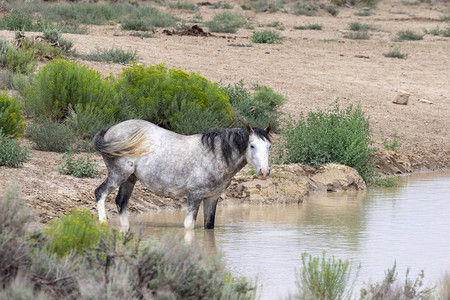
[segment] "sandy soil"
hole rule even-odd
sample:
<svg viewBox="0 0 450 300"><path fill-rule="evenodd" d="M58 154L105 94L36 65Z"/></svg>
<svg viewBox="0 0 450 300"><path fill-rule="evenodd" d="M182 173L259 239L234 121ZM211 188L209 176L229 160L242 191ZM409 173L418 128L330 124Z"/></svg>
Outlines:
<svg viewBox="0 0 450 300"><path fill-rule="evenodd" d="M362 107L370 119L376 145L381 148L380 128L388 139L397 131L401 141L400 152L409 157L413 170L445 168L450 167L450 38L427 35L420 41L393 42L398 31L407 30L422 34L424 29L431 30L438 26L442 29L450 26L449 21L441 21L440 16L450 13L450 5L445 3L412 5L405 5L400 1L383 1L378 5L374 15L367 17L355 17L356 9L342 8L337 18L325 13L316 17L297 16L288 12L260 13L242 10L236 1L231 1L234 11L244 14L256 30L268 29L264 25L277 21L283 23L285 29L278 32L286 38L281 45L255 44L251 47L233 47L229 44L250 44L253 30L241 29L235 34L215 34L209 37L165 35L160 28L152 38L131 37L129 32L121 31L118 25L91 27L88 35L64 34L66 38L73 39L78 53L90 53L98 49L122 48L136 50L141 62L150 65L164 63L167 67L196 72L213 81L233 84L243 79L250 88L253 84L266 85L287 97L288 101L283 108L284 113L295 118L300 114L319 108L326 108L339 97L341 105L361 103ZM58 174L59 154L41 152L32 150L32 160L20 169L7 169L0 166L0 192L13 182L21 187L28 202L38 213L41 221L45 222L76 206L86 207L95 212L94 189L103 179L79 179ZM170 200L151 197L145 189L138 187L132 198L131 211L136 212L163 207L173 207L180 205ZM369 24L377 28L371 35L371 39L358 41L343 38L351 21ZM190 20L196 14L202 15L204 21L211 19L218 11L203 6L191 13L160 7L185 20ZM105 75L120 73L124 66L117 64L83 62ZM396 105L391 102L399 89L411 93L408 105ZM392 49L398 49L409 56L405 59L386 58L381 54ZM323 31L294 30L293 26L306 25L315 23L323 24ZM0 36L12 40L13 32L0 31ZM100 157L96 156L104 176L106 174ZM429 99L433 104L420 103L418 99ZM113 201L109 199L108 210L114 209Z"/></svg>

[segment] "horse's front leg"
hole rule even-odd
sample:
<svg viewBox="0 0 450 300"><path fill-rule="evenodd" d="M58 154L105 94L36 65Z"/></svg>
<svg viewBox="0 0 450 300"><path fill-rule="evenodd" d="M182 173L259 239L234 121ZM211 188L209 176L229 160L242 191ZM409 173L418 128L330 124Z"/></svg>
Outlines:
<svg viewBox="0 0 450 300"><path fill-rule="evenodd" d="M187 205L187 209L186 216L184 222L184 227L187 229L194 229L197 216L200 204L203 198L199 195L191 194L189 196L188 194Z"/></svg>
<svg viewBox="0 0 450 300"><path fill-rule="evenodd" d="M218 197L213 197L211 198L205 198L203 201L204 221L204 228L207 229L214 229L215 219L216 208L218 201Z"/></svg>

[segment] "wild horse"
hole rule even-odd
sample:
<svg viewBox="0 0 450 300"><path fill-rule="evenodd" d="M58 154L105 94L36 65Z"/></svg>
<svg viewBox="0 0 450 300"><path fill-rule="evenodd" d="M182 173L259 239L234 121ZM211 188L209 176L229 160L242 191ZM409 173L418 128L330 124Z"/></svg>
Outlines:
<svg viewBox="0 0 450 300"><path fill-rule="evenodd" d="M105 205L105 199L116 187L120 186L115 200L119 213L122 229L128 228L127 206L136 181L140 180L151 192L161 196L182 196L187 195L187 211L184 223L184 228L194 228L199 207L202 201L204 209L204 227L208 229L214 228L216 205L221 194L229 185L233 176L248 163L252 165L260 177L267 177L271 173L268 163L269 151L271 144L269 133L270 125L265 129L253 128L248 124L245 128L223 129L187 136L175 133L143 120L129 120L99 131L93 139L95 149L102 155L108 171L108 177L95 191L99 218L102 222L106 220Z"/></svg>

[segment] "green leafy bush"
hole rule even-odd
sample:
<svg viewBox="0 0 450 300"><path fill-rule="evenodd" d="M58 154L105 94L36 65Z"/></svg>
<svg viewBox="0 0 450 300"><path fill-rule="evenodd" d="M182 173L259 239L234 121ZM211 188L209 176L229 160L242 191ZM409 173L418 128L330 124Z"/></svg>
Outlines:
<svg viewBox="0 0 450 300"><path fill-rule="evenodd" d="M354 108L352 104L346 108L341 110L337 101L336 101L331 109L314 112L309 112L305 117L302 113L297 121L291 120L286 121L282 130L280 140L277 156L277 161L281 163L299 163L317 166L328 163L340 163L355 168L363 178L367 181L373 176L374 164L372 157L373 152L370 127L369 122L359 104Z"/></svg>
<svg viewBox="0 0 450 300"><path fill-rule="evenodd" d="M236 33L238 29L246 25L247 23L245 16L235 13L225 11L221 13L215 15L212 20L204 23L204 24L211 32L232 33Z"/></svg>
<svg viewBox="0 0 450 300"><path fill-rule="evenodd" d="M172 26L176 23L178 19L170 14L159 11L157 8L151 7L142 7L134 11L121 22L121 26L123 30L147 31L152 30L156 27L168 27Z"/></svg>
<svg viewBox="0 0 450 300"><path fill-rule="evenodd" d="M373 27L373 26L367 24L363 24L358 22L353 22L349 24L349 29L353 31L366 31L375 29Z"/></svg>
<svg viewBox="0 0 450 300"><path fill-rule="evenodd" d="M299 289L298 299L321 299L325 300L346 299L350 299L352 294L353 284L349 285L352 275L352 270L350 262L348 260L342 261L341 259L327 258L324 250L322 257L315 257L305 252L302 255L302 268L296 275L296 282Z"/></svg>
<svg viewBox="0 0 450 300"><path fill-rule="evenodd" d="M139 279L135 284L141 284L140 290L152 290L157 298L161 297L173 299L254 299L255 288L244 279L233 279L224 271L223 267L217 259L206 260L196 251L195 247L186 246L174 239L167 239L160 244L147 243L139 254L136 264L138 269Z"/></svg>
<svg viewBox="0 0 450 300"><path fill-rule="evenodd" d="M257 87L254 93L252 94L245 88L243 80L233 85L229 85L221 88L227 93L235 113L235 126L240 127L244 126L248 123L255 127L264 128L269 124L270 124L273 131L277 131L279 126L280 113L279 109L286 101L285 97L275 92L270 88L265 86Z"/></svg>
<svg viewBox="0 0 450 300"><path fill-rule="evenodd" d="M283 38L279 33L271 31L272 30L265 30L263 31L254 31L251 37L252 41L256 43L277 44L282 42Z"/></svg>
<svg viewBox="0 0 450 300"><path fill-rule="evenodd" d="M38 119L32 124L27 127L27 134L28 138L36 144L36 149L44 151L60 152L61 153L66 152L72 150L74 145L76 141L76 136L72 129L68 126L62 123L57 122L49 119Z"/></svg>
<svg viewBox="0 0 450 300"><path fill-rule="evenodd" d="M5 93L0 93L0 133L2 132L6 135L12 137L18 137L23 135L25 127L24 117L22 115L21 106L21 102L14 97L10 97Z"/></svg>
<svg viewBox="0 0 450 300"><path fill-rule="evenodd" d="M61 168L59 168L59 172L64 175L71 175L78 178L87 177L93 178L100 177L100 172L96 168L98 164L88 156L84 158L80 156L81 157L75 158L72 152L66 152L63 157L63 164Z"/></svg>
<svg viewBox="0 0 450 300"><path fill-rule="evenodd" d="M48 240L47 249L50 253L54 253L61 257L72 252L79 255L83 254L83 251L92 249L97 246L103 236L111 236L111 231L107 225L99 222L97 218L93 216L90 212L85 209L80 209L75 208L69 213L57 220L50 221L47 227L43 228L43 233Z"/></svg>
<svg viewBox="0 0 450 300"><path fill-rule="evenodd" d="M383 53L383 56L390 58L394 58L403 59L407 57L408 55L408 54L400 52L400 50L396 49Z"/></svg>
<svg viewBox="0 0 450 300"><path fill-rule="evenodd" d="M89 68L67 60L56 59L46 65L41 71L36 74L32 86L25 90L24 94L26 107L27 111L36 116L48 118L55 120L63 120L69 118L78 133L85 137L93 136L100 129L116 122L120 113L120 109L117 95L112 84L107 80L103 80L98 72Z"/></svg>
<svg viewBox="0 0 450 300"><path fill-rule="evenodd" d="M406 40L421 40L423 39L423 35L417 34L410 30L404 30L406 31L401 31L396 35L398 35L397 39L401 41Z"/></svg>
<svg viewBox="0 0 450 300"><path fill-rule="evenodd" d="M132 61L136 61L137 57L136 50L132 51L131 49L126 51L121 49L110 49L100 50L98 49L97 51L86 55L81 55L80 57L85 60L104 62L120 63L127 64Z"/></svg>
<svg viewBox="0 0 450 300"><path fill-rule="evenodd" d="M216 84L195 73L187 73L181 70L169 69L162 65L146 67L136 64L126 69L120 74L119 81L122 109L126 119L137 118L146 120L183 134L191 134L208 129L212 129L218 125L227 126L233 121L233 112L227 96ZM202 128L186 128L185 124L198 124Z"/></svg>
<svg viewBox="0 0 450 300"><path fill-rule="evenodd" d="M31 74L36 68L37 64L37 60L34 49L16 49L13 45L6 41L0 38L0 66L11 70L14 72L25 74Z"/></svg>
<svg viewBox="0 0 450 300"><path fill-rule="evenodd" d="M26 232L26 223L30 220L31 216L30 212L26 205L25 199L21 197L16 187L12 187L0 192L0 207L3 207L0 211L0 291L3 284L14 278L21 266L22 265L28 263L28 250L24 236ZM3 138L0 133L0 149L4 147L1 143ZM0 167L1 165L1 153L0 155Z"/></svg>
<svg viewBox="0 0 450 300"><path fill-rule="evenodd" d="M394 133L392 139L390 139L390 140L385 137L383 132L380 128L380 131L383 147L384 145L385 149L393 151L398 151L398 147L400 147L401 142L400 144L401 139L398 135L398 133L396 130Z"/></svg>
<svg viewBox="0 0 450 300"><path fill-rule="evenodd" d="M27 147L21 147L21 146L18 140L6 136L0 132L0 166L3 166L17 168L22 166L26 162L30 159L30 155Z"/></svg>

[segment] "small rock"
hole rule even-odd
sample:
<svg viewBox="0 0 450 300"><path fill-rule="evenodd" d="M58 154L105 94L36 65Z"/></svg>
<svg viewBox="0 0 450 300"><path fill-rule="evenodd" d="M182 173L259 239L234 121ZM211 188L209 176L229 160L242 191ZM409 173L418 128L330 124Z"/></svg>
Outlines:
<svg viewBox="0 0 450 300"><path fill-rule="evenodd" d="M433 102L429 100L423 99L418 99L418 101L422 103L433 104Z"/></svg>
<svg viewBox="0 0 450 300"><path fill-rule="evenodd" d="M408 92L399 90L393 100L393 103L396 104L407 105L410 95Z"/></svg>

